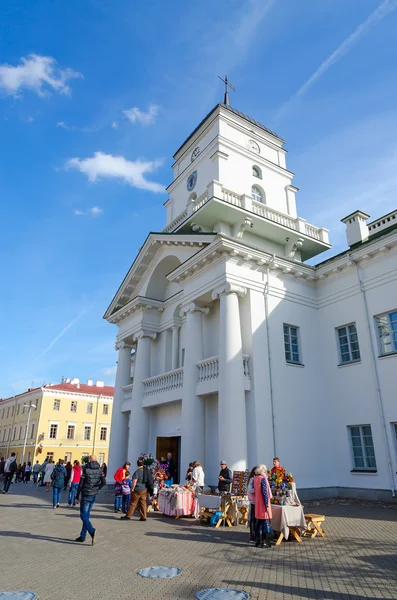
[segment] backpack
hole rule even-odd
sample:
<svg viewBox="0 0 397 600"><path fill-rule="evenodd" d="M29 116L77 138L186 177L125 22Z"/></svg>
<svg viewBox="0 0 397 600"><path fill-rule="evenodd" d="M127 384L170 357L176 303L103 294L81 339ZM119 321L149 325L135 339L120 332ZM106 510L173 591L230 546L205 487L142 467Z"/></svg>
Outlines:
<svg viewBox="0 0 397 600"><path fill-rule="evenodd" d="M120 482L116 482L114 486L114 491L116 496L122 494L122 486Z"/></svg>
<svg viewBox="0 0 397 600"><path fill-rule="evenodd" d="M131 493L131 489L128 483L123 483L121 486L121 491L122 495L129 495Z"/></svg>
<svg viewBox="0 0 397 600"><path fill-rule="evenodd" d="M9 472L13 474L16 472L18 467L17 464L16 460L14 460L10 463L9 468Z"/></svg>

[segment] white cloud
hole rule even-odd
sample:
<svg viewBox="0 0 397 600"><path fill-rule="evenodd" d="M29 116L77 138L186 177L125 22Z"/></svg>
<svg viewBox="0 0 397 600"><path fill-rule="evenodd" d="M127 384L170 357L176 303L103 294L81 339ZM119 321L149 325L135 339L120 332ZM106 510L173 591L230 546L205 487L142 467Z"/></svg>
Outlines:
<svg viewBox="0 0 397 600"><path fill-rule="evenodd" d="M275 118L278 124L295 103L299 99L304 96L320 77L326 73L328 69L348 54L352 47L380 21L397 7L397 0L383 0L379 6L371 13L369 17L362 22L336 49L331 55L327 57L315 71L285 104L279 110Z"/></svg>
<svg viewBox="0 0 397 600"><path fill-rule="evenodd" d="M95 217L99 216L103 214L103 210L101 207L95 206L93 207L88 209L84 211L77 209L74 210L74 215L79 216L90 216Z"/></svg>
<svg viewBox="0 0 397 600"><path fill-rule="evenodd" d="M150 105L147 112L142 111L138 108L134 107L130 109L122 111L131 123L139 123L143 126L148 126L154 124L157 117L159 113L159 107L156 105Z"/></svg>
<svg viewBox="0 0 397 600"><path fill-rule="evenodd" d="M41 56L34 54L30 54L27 58L21 57L21 65L13 66L5 63L0 66L0 88L8 95L18 95L19 92L25 89L33 91L40 96L45 96L49 87L56 92L67 95L71 93L68 81L74 78L82 78L83 75L68 68L63 70L56 67L56 60L51 57Z"/></svg>
<svg viewBox="0 0 397 600"><path fill-rule="evenodd" d="M103 369L103 372L104 376L115 377L117 370L117 366L112 366L114 367L111 367Z"/></svg>
<svg viewBox="0 0 397 600"><path fill-rule="evenodd" d="M140 189L151 191L157 193L161 193L165 192L165 188L161 184L146 180L145 175L154 171L162 164L163 160L147 161L139 159L135 161L130 161L121 156L115 156L100 152L96 152L93 157L83 159L77 158L73 158L67 161L66 167L76 169L85 174L91 182L95 182L100 179L107 178L119 179L131 186Z"/></svg>
<svg viewBox="0 0 397 600"><path fill-rule="evenodd" d="M117 121L113 121L111 127L114 129L118 129L118 125Z"/></svg>
<svg viewBox="0 0 397 600"><path fill-rule="evenodd" d="M68 131L77 131L85 133L90 133L95 132L99 130L99 128L91 127L83 127L71 126L67 125L64 121L59 121L56 126Z"/></svg>

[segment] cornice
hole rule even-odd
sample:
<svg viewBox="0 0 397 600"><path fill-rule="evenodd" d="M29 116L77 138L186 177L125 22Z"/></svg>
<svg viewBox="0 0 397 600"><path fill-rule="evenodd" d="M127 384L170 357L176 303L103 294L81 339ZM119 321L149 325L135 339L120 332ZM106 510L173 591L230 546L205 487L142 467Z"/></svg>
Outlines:
<svg viewBox="0 0 397 600"><path fill-rule="evenodd" d="M126 305L121 308L109 318L109 322L116 323L116 324L132 314L140 310L151 310L156 311L160 313L164 311L164 302L153 299L147 298L143 296L137 296L129 301Z"/></svg>
<svg viewBox="0 0 397 600"><path fill-rule="evenodd" d="M113 402L113 396L104 395L99 392L90 394L81 392L77 389L76 391L62 390L47 388L41 388L44 396L72 396L77 398L75 399L81 398L94 400L100 397L103 399L109 400L109 402ZM99 391L102 388L98 388Z"/></svg>

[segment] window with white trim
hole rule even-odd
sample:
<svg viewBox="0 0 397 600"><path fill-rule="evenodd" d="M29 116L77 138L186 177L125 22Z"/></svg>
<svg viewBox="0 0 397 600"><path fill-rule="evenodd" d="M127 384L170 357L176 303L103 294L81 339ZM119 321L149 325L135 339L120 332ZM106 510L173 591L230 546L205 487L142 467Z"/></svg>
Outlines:
<svg viewBox="0 0 397 600"><path fill-rule="evenodd" d="M107 439L107 427L101 427L100 430L100 440L102 441L106 441Z"/></svg>
<svg viewBox="0 0 397 600"><path fill-rule="evenodd" d="M53 406L53 410L55 411L59 411L60 409L60 399L54 399Z"/></svg>
<svg viewBox="0 0 397 600"><path fill-rule="evenodd" d="M294 326L285 324L283 326L285 355L287 363L296 364L301 364L300 348L299 335L299 327Z"/></svg>
<svg viewBox="0 0 397 600"><path fill-rule="evenodd" d="M9 415L10 407L7 408L7 414L6 416L8 419Z"/></svg>
<svg viewBox="0 0 397 600"><path fill-rule="evenodd" d="M262 175L261 170L258 166L253 166L252 169L252 175L257 178L262 179Z"/></svg>
<svg viewBox="0 0 397 600"><path fill-rule="evenodd" d="M83 439L87 441L91 440L91 426L84 426L84 432Z"/></svg>
<svg viewBox="0 0 397 600"><path fill-rule="evenodd" d="M72 460L72 453L70 452L66 452L65 455L65 459L64 457L65 463L71 462Z"/></svg>
<svg viewBox="0 0 397 600"><path fill-rule="evenodd" d="M54 452L47 452L46 456L48 460L52 459L53 462L54 458Z"/></svg>
<svg viewBox="0 0 397 600"><path fill-rule="evenodd" d="M341 364L359 361L361 359L358 338L355 322L352 324L336 328L339 346L339 359Z"/></svg>
<svg viewBox="0 0 397 600"><path fill-rule="evenodd" d="M77 412L77 401L71 401L70 410L72 412Z"/></svg>
<svg viewBox="0 0 397 600"><path fill-rule="evenodd" d="M22 426L23 425L19 426L19 434L18 439L22 439Z"/></svg>
<svg viewBox="0 0 397 600"><path fill-rule="evenodd" d="M32 439L34 437L35 423L32 423L31 426L30 438Z"/></svg>
<svg viewBox="0 0 397 600"><path fill-rule="evenodd" d="M17 429L18 428L14 427L13 434L13 442L16 438L16 435Z"/></svg>
<svg viewBox="0 0 397 600"><path fill-rule="evenodd" d="M2 441L5 441L6 433L7 431L5 427L3 431Z"/></svg>
<svg viewBox="0 0 397 600"><path fill-rule="evenodd" d="M379 347L380 355L385 355L397 352L397 311L393 311L375 317L377 327Z"/></svg>
<svg viewBox="0 0 397 600"><path fill-rule="evenodd" d="M259 186L254 185L251 189L251 194L252 200L253 200L259 203L263 203L264 201L264 196L263 192Z"/></svg>
<svg viewBox="0 0 397 600"><path fill-rule="evenodd" d="M12 412L11 416L14 416L15 407L13 405L12 407Z"/></svg>
<svg viewBox="0 0 397 600"><path fill-rule="evenodd" d="M93 412L93 404L92 402L88 402L86 408L86 413L88 414L92 414Z"/></svg>
<svg viewBox="0 0 397 600"><path fill-rule="evenodd" d="M69 439L74 440L75 436L75 425L68 425L67 430L67 439Z"/></svg>
<svg viewBox="0 0 397 600"><path fill-rule="evenodd" d="M104 415L108 415L109 413L109 405L107 404L103 404L102 414Z"/></svg>
<svg viewBox="0 0 397 600"><path fill-rule="evenodd" d="M58 425L53 423L50 425L49 438L52 439L57 439Z"/></svg>
<svg viewBox="0 0 397 600"><path fill-rule="evenodd" d="M357 425L348 427L350 434L352 453L354 470L376 471L376 463L371 426L369 425Z"/></svg>
<svg viewBox="0 0 397 600"><path fill-rule="evenodd" d="M20 411L20 406L18 403L17 410L17 415L19 415Z"/></svg>

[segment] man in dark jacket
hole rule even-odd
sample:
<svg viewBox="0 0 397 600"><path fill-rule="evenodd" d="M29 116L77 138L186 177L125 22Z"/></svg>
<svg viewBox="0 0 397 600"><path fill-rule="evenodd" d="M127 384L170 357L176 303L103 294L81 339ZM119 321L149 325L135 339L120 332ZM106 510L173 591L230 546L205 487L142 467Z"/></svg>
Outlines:
<svg viewBox="0 0 397 600"><path fill-rule="evenodd" d="M87 530L91 537L92 545L94 544L96 530L92 525L90 521L90 513L95 503L97 492L106 484L106 480L103 474L102 468L100 466L95 455L91 455L88 462L83 468L82 474L77 493L77 500L81 495L80 504L80 517L83 523L82 529L79 537L74 541L79 542L85 542Z"/></svg>
<svg viewBox="0 0 397 600"><path fill-rule="evenodd" d="M230 489L232 481L232 472L227 466L226 462L222 460L220 464L221 470L219 475L218 488L221 493L230 493Z"/></svg>

